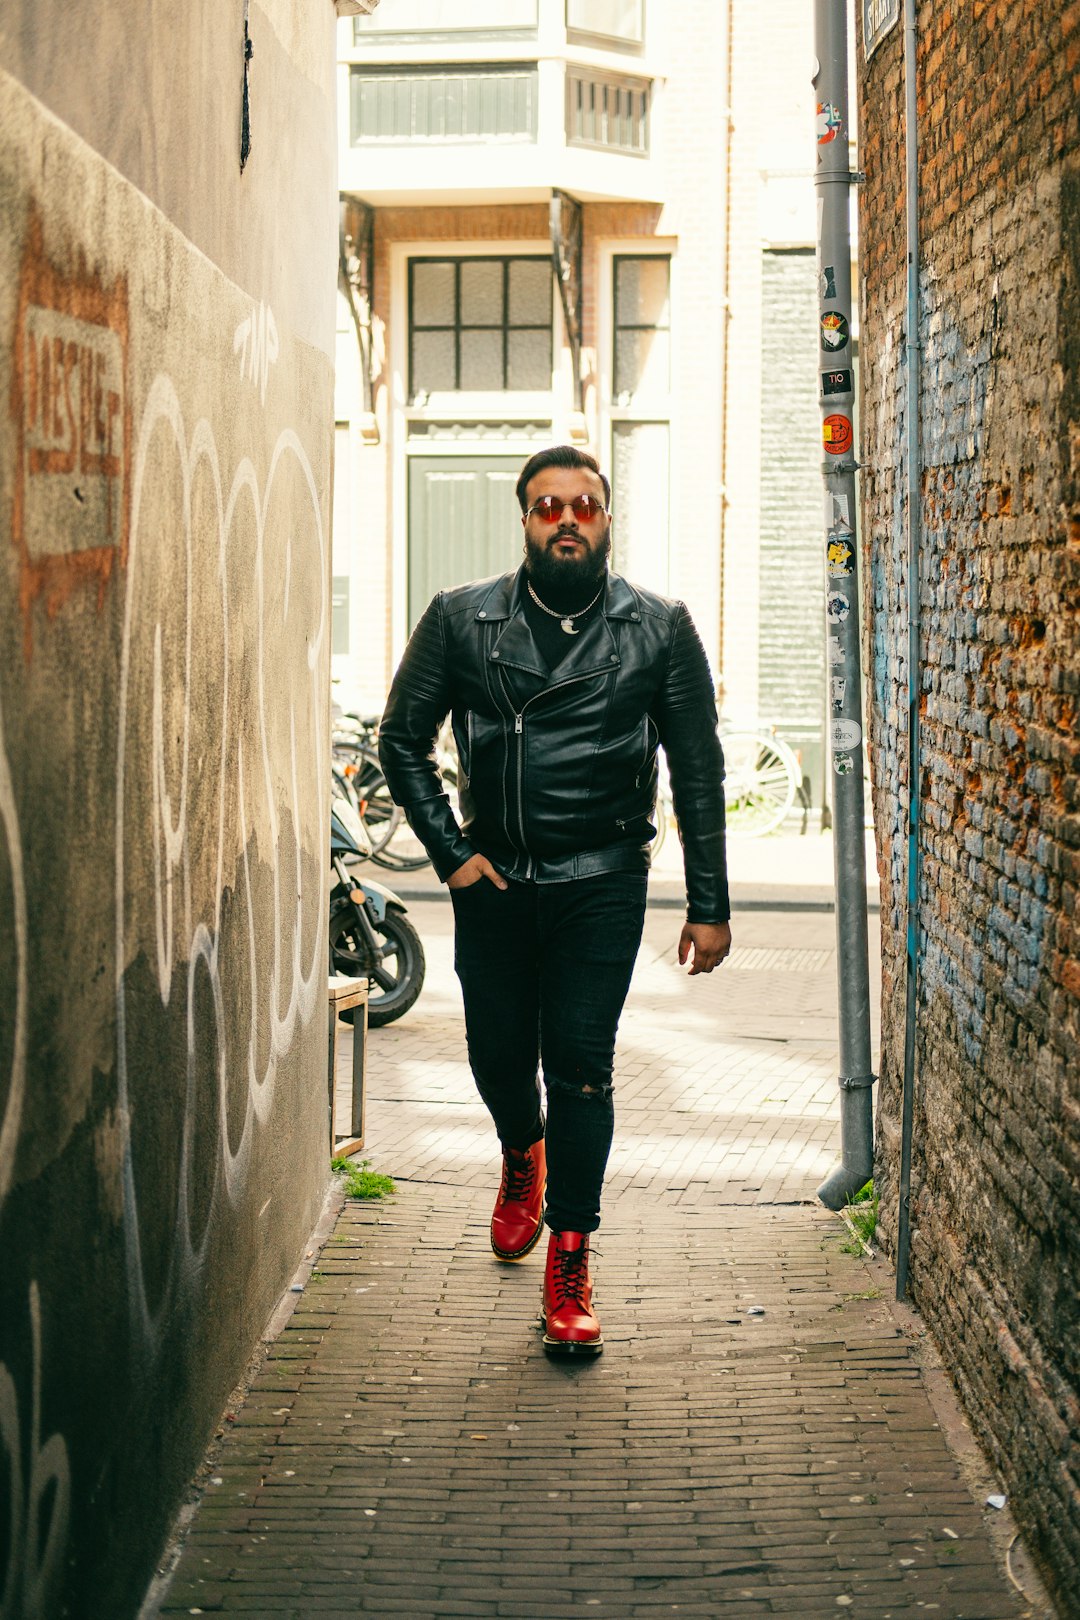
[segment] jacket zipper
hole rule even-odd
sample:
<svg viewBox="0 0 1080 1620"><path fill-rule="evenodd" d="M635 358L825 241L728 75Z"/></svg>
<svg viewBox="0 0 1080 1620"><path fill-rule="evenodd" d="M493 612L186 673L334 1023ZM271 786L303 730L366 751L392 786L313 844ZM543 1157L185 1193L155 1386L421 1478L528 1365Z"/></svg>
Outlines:
<svg viewBox="0 0 1080 1620"><path fill-rule="evenodd" d="M551 693L569 685L594 677L598 672L594 670L585 674L573 676L566 680L547 687L541 692L536 694L523 705L522 710L514 712L514 733L518 737L516 770L518 825L522 848L526 855L527 865L527 877L531 878L533 870L533 859L527 848L524 818L524 712L529 706Z"/></svg>
<svg viewBox="0 0 1080 1620"><path fill-rule="evenodd" d="M531 879L533 871L532 855L528 853L524 820L523 798L524 744L523 740L524 722L523 712L516 712L514 731L520 740L517 744L517 755L516 768L518 823L522 848L526 853L527 867L526 876Z"/></svg>

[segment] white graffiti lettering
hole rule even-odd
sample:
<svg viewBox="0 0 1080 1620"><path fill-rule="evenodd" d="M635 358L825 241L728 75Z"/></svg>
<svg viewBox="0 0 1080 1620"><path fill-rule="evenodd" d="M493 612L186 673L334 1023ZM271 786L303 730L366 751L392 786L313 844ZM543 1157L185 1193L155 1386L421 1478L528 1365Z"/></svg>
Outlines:
<svg viewBox="0 0 1080 1620"><path fill-rule="evenodd" d="M29 1296L32 1364L29 1433L29 1473L24 1483L22 1464L24 1445L17 1390L7 1366L0 1363L0 1439L6 1452L10 1501L7 1534L9 1561L0 1602L0 1620L50 1620L55 1611L51 1603L67 1540L71 1490L68 1452L63 1437L55 1432L41 1445L42 1339L40 1299L37 1283L31 1282Z"/></svg>
<svg viewBox="0 0 1080 1620"><path fill-rule="evenodd" d="M233 336L233 353L240 353L240 376L253 382L259 387L261 404L265 405L266 392L270 369L278 360L280 347L278 331L272 309L261 301L246 318L238 324Z"/></svg>

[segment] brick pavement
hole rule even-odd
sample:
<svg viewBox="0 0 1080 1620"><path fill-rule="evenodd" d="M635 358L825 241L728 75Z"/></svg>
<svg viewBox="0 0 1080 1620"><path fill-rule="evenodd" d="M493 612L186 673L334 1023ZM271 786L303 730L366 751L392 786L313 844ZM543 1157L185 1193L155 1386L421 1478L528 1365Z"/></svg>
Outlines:
<svg viewBox="0 0 1080 1620"><path fill-rule="evenodd" d="M981 1504L993 1482L949 1448L942 1409L929 1402L922 1346L891 1306L888 1268L845 1252L843 1226L810 1200L837 1153L833 925L829 916L754 914L737 919L738 956L713 980L690 984L668 960L678 926L671 912L652 911L621 1035L616 1140L595 1269L607 1351L589 1366L548 1362L535 1329L543 1250L516 1268L493 1263L486 1238L495 1168L487 1119L473 1099L450 960L449 907L438 901L412 907L429 955L429 985L409 1018L371 1036L369 1157L398 1178L398 1194L385 1205L346 1204L285 1327L215 1453L174 1578L153 1615L227 1612L287 1620L504 1616L521 1620L848 1613L866 1620L924 1613L948 1620L1044 1615L1019 1597L993 1547L1004 1525Z"/></svg>
<svg viewBox="0 0 1080 1620"><path fill-rule="evenodd" d="M607 1207L627 1189L663 1191L687 1202L791 1203L810 1199L838 1154L834 921L828 914L750 913L737 919L737 951L719 975L690 984L673 959L680 922L671 910L650 908L633 986L620 1029L617 1074L617 1125L606 1195ZM369 1138L382 1162L400 1178L488 1187L492 1180L491 1131L469 1074L457 984L452 971L451 915L446 901L416 903L409 909L423 936L430 971L421 1000L407 1019L372 1034Z"/></svg>

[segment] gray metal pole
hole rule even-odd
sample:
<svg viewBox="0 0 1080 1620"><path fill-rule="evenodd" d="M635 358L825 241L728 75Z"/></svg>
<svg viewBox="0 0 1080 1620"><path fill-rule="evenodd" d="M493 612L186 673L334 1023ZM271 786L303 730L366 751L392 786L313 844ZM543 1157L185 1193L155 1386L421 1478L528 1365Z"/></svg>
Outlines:
<svg viewBox="0 0 1080 1620"><path fill-rule="evenodd" d="M849 169L847 0L815 0L818 238L819 302L819 382L823 448L830 753L836 882L841 1140L842 1161L818 1188L818 1197L828 1208L840 1209L871 1176L873 1169L872 1085L864 830L863 750L854 435L854 373L851 344L850 189L856 178Z"/></svg>

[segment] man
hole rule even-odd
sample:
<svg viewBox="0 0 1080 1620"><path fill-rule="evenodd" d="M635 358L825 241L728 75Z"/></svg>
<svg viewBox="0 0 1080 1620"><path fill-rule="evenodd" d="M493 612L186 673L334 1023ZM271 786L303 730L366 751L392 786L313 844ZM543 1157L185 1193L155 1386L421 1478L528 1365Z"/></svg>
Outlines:
<svg viewBox="0 0 1080 1620"><path fill-rule="evenodd" d="M437 594L416 627L394 681L380 728L380 752L387 783L449 889L455 913L455 966L462 985L470 1063L479 1091L493 1118L503 1150L503 1176L490 1228L493 1252L502 1261L521 1261L550 1228L541 1320L548 1353L593 1356L604 1346L588 1272L589 1236L600 1224L600 1197L613 1129L612 1077L615 1036L642 933L657 781L657 744L665 747L683 844L688 905L677 954L692 975L711 972L731 950L724 833L723 769L712 684L704 651L685 606L635 587L610 571L610 486L593 458L571 446L540 451L525 464L517 485L525 538L525 564L514 573ZM459 759L459 826L440 782L432 744L446 713L451 711ZM545 1121L537 1066L542 1063L547 1105Z"/></svg>

